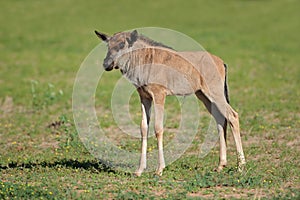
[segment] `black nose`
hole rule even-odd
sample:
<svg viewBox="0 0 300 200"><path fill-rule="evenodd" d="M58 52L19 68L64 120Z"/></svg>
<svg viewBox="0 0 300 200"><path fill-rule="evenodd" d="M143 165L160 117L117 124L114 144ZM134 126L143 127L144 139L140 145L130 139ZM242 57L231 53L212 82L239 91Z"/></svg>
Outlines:
<svg viewBox="0 0 300 200"><path fill-rule="evenodd" d="M106 71L111 71L113 68L113 59L112 59L108 57L104 59L104 61L103 66Z"/></svg>
<svg viewBox="0 0 300 200"><path fill-rule="evenodd" d="M105 58L104 61L104 66L108 66L111 65L113 60L110 58Z"/></svg>

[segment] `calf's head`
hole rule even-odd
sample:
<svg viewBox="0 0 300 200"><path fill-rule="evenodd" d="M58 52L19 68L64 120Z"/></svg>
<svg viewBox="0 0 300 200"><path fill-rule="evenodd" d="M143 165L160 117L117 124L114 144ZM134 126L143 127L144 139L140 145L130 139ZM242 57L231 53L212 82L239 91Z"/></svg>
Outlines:
<svg viewBox="0 0 300 200"><path fill-rule="evenodd" d="M105 34L95 31L96 35L103 41L107 43L108 51L103 63L103 66L106 71L110 71L115 68L116 69L120 68L119 67L117 63L117 59L130 48L132 47L134 42L136 42L136 41L138 37L138 32L135 30L131 32L123 32L117 33L112 36L109 36Z"/></svg>

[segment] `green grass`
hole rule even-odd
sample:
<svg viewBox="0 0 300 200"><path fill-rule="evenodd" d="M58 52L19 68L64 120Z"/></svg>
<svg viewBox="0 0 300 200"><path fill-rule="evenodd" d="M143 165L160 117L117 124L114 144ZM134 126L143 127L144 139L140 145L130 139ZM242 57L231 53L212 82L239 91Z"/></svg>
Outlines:
<svg viewBox="0 0 300 200"><path fill-rule="evenodd" d="M97 198L126 199L153 199L234 198L299 199L300 193L300 158L299 141L300 119L299 110L300 82L299 11L300 3L296 1L211 1L118 1L55 1L50 2L28 1L0 1L0 8L0 163L0 199L93 199ZM229 66L229 83L232 106L240 113L241 132L247 161L246 170L242 173L236 172L236 160L234 143L230 134L228 144L228 166L221 174L213 171L218 162L218 146L204 159L198 158L199 142L208 126L208 114L201 118L199 131L193 144L182 157L167 167L162 177L155 177L150 173L145 173L139 178L134 177L129 173L115 170L108 165L97 161L85 148L79 138L73 122L72 105L72 95L73 83L81 63L88 54L99 42L93 33L95 29L108 33L149 26L169 28L182 32L192 37L208 50L224 59ZM111 137L119 131L110 114L110 97L114 83L120 76L118 73L107 73L96 95L96 106L101 125L110 132ZM135 122L139 123L140 112L137 95L131 98L130 109ZM172 129L178 127L175 116L170 115L166 122L166 140L171 137ZM138 150L140 141L120 140L121 149ZM178 113L176 99L169 98L167 108L167 113ZM155 139L151 138L149 147L156 148Z"/></svg>

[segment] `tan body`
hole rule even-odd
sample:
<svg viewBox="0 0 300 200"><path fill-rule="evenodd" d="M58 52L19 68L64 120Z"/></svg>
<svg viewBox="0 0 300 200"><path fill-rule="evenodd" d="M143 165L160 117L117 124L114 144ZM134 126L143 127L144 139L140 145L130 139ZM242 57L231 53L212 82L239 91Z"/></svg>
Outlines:
<svg viewBox="0 0 300 200"><path fill-rule="evenodd" d="M239 120L238 115L229 104L225 96L226 80L226 70L224 66L224 62L218 57L210 54L204 51L194 52L178 52L160 45L154 45L142 38L139 38L133 33L119 33L107 39L109 46L109 52L104 62L104 67L108 70L115 68L119 68L124 76L135 85L140 96L142 107L141 136L142 140L142 147L139 167L136 172L139 177L146 167L147 144L151 107L153 104L155 115L155 133L158 143L158 164L156 174L161 175L165 165L163 150L163 119L165 99L167 95L186 95L195 94L204 104L208 110L214 117L217 123L217 127L220 137L220 160L218 170L220 170L227 164L226 151L226 134L227 122L229 122L234 138L236 145L238 157L238 166L240 170L245 161L240 135ZM121 49L115 48L121 46L119 42L123 42L127 40L128 46Z"/></svg>

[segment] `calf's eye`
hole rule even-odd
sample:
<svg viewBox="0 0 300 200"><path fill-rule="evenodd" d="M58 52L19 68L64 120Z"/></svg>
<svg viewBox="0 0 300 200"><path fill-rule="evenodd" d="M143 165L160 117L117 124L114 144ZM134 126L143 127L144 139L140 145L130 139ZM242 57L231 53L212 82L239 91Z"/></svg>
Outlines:
<svg viewBox="0 0 300 200"><path fill-rule="evenodd" d="M121 42L119 45L119 48L122 49L124 48L125 44L125 42Z"/></svg>

